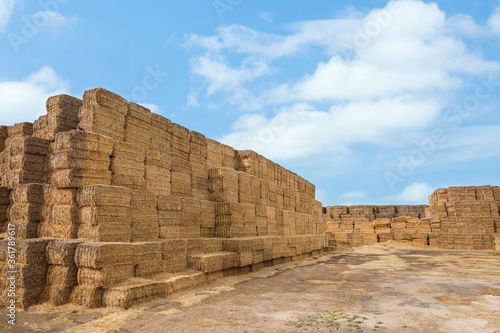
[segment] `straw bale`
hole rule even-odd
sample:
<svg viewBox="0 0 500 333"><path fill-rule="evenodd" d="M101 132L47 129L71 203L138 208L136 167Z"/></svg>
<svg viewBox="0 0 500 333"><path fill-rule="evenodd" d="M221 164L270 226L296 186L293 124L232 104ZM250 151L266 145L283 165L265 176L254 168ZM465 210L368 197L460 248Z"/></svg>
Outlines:
<svg viewBox="0 0 500 333"><path fill-rule="evenodd" d="M74 287L73 286L69 287L58 285L46 285L41 296L42 302L50 302L54 306L58 306L63 305L69 303Z"/></svg>
<svg viewBox="0 0 500 333"><path fill-rule="evenodd" d="M51 240L47 239L29 239L18 242L17 246L17 262L27 264L40 264L45 262L45 254L46 248L48 244Z"/></svg>
<svg viewBox="0 0 500 333"><path fill-rule="evenodd" d="M85 168L97 170L108 169L110 162L109 154L102 152L87 152L79 150L69 150L67 151L58 151L51 155L51 167L54 169L66 169L70 168L77 169L85 169Z"/></svg>
<svg viewBox="0 0 500 333"><path fill-rule="evenodd" d="M123 187L114 186L94 185L95 186L90 186L79 189L78 194L78 202L80 207L89 206L109 206L128 207L130 204L130 189Z"/></svg>
<svg viewBox="0 0 500 333"><path fill-rule="evenodd" d="M79 240L63 241L59 240L54 240L49 243L46 248L46 253L47 263L51 265L60 265L67 266L75 264L75 257L76 249L79 244L83 242Z"/></svg>
<svg viewBox="0 0 500 333"><path fill-rule="evenodd" d="M134 278L105 292L103 299L104 306L117 306L126 309L136 304L151 300L155 297L167 295L167 286L166 282L154 282L141 278Z"/></svg>
<svg viewBox="0 0 500 333"><path fill-rule="evenodd" d="M171 190L173 195L177 195L190 196L192 193L191 183L191 179L190 175L182 172L171 171Z"/></svg>
<svg viewBox="0 0 500 333"><path fill-rule="evenodd" d="M67 287L71 287L77 285L77 278L78 268L74 263L73 265L69 265L65 266L61 265L50 265L48 268L46 281L43 282L47 285L57 285Z"/></svg>
<svg viewBox="0 0 500 333"><path fill-rule="evenodd" d="M137 241L148 241L155 240L159 238L159 226L156 220L153 222L131 222L131 233L130 240L134 242Z"/></svg>
<svg viewBox="0 0 500 333"><path fill-rule="evenodd" d="M37 171L46 170L48 166L48 160L47 156L43 155L23 154L24 155L10 156L8 165L10 169L14 171L23 169L21 170Z"/></svg>
<svg viewBox="0 0 500 333"><path fill-rule="evenodd" d="M187 160L178 157L172 156L171 161L171 166L170 170L173 171L185 173L190 175L192 173L191 168L191 163Z"/></svg>
<svg viewBox="0 0 500 333"><path fill-rule="evenodd" d="M125 221L121 221L116 223L102 223L95 226L87 224L81 224L78 230L77 238L83 239L94 242L129 242L131 239L131 225Z"/></svg>
<svg viewBox="0 0 500 333"><path fill-rule="evenodd" d="M106 266L101 269L96 269L85 267L79 268L77 276L78 284L80 286L84 286L105 288L109 288L126 280L130 278L134 277L134 265L130 264L125 264L121 265L112 265Z"/></svg>
<svg viewBox="0 0 500 333"><path fill-rule="evenodd" d="M164 239L177 239L181 237L181 226L179 221L179 224L175 225L160 225L159 230L159 238ZM180 222L180 217L179 220Z"/></svg>
<svg viewBox="0 0 500 333"><path fill-rule="evenodd" d="M157 260L145 260L135 265L135 273L134 273L136 277L148 277L154 275L159 274L164 272L164 268L161 259Z"/></svg>
<svg viewBox="0 0 500 333"><path fill-rule="evenodd" d="M133 246L129 243L95 243L87 242L78 245L75 255L75 259L76 263L79 267L100 268L111 265L128 264L132 264L134 256Z"/></svg>
<svg viewBox="0 0 500 333"><path fill-rule="evenodd" d="M0 152L4 150L6 146L5 143L6 138L7 140L8 134L8 127L3 125L0 125Z"/></svg>
<svg viewBox="0 0 500 333"><path fill-rule="evenodd" d="M158 197L158 210L163 211L178 211L180 212L182 208L182 203L181 198L180 196L170 195L161 195L159 196Z"/></svg>
<svg viewBox="0 0 500 333"><path fill-rule="evenodd" d="M160 151L169 155L171 154L172 130L172 125L171 121L157 114L152 113L151 118L151 140L150 149Z"/></svg>
<svg viewBox="0 0 500 333"><path fill-rule="evenodd" d="M17 203L26 203L39 204L43 203L43 185L39 184L24 184L19 186L12 190L11 194L11 198L12 202Z"/></svg>
<svg viewBox="0 0 500 333"><path fill-rule="evenodd" d="M71 295L71 302L74 304L84 306L90 308L96 308L102 306L102 299L104 290L102 288L98 288L87 286L77 286L73 291Z"/></svg>
<svg viewBox="0 0 500 333"><path fill-rule="evenodd" d="M22 155L26 154L33 155L46 155L49 153L50 141L40 138L29 136L21 136L17 137L10 138L10 143L9 148L11 156Z"/></svg>
<svg viewBox="0 0 500 333"><path fill-rule="evenodd" d="M146 150L145 153L145 161L146 165L154 166L159 167L165 169L171 169L171 156L167 153L155 150Z"/></svg>
<svg viewBox="0 0 500 333"><path fill-rule="evenodd" d="M197 270L201 271L204 273L210 273L219 271L223 270L223 256L219 253L211 253L207 254L192 254L188 256L188 267Z"/></svg>
<svg viewBox="0 0 500 333"><path fill-rule="evenodd" d="M42 294L45 286L42 285L34 287L26 288L17 288L15 295L15 302L17 307L22 309L26 309L31 306L39 303ZM6 302L12 298L7 297L8 290L4 290L3 294L4 302Z"/></svg>
<svg viewBox="0 0 500 333"><path fill-rule="evenodd" d="M11 126L7 126L7 131L8 137L23 136L29 136L33 134L33 124L28 122L23 122L21 123L17 123Z"/></svg>
<svg viewBox="0 0 500 333"><path fill-rule="evenodd" d="M53 224L49 222L40 222L37 227L37 236L40 237L50 238L67 239L73 239L77 238L79 228L79 224Z"/></svg>
<svg viewBox="0 0 500 333"><path fill-rule="evenodd" d="M117 140L124 140L125 119L128 109L126 100L117 95L105 90L101 88L85 91L83 98L83 105L79 110L79 126L85 130L91 132L105 135Z"/></svg>
<svg viewBox="0 0 500 333"><path fill-rule="evenodd" d="M16 238L19 239L25 240L39 237L37 231L39 224L38 222L23 222L11 221L10 224L12 224L14 227L16 231Z"/></svg>
<svg viewBox="0 0 500 333"><path fill-rule="evenodd" d="M15 281L16 287L23 288L27 288L45 285L47 271L47 267L46 263L41 263L39 264L16 264L14 270L10 265L6 265L1 273L3 275L1 276L14 275L16 279ZM14 271L16 273L10 273Z"/></svg>
<svg viewBox="0 0 500 333"><path fill-rule="evenodd" d="M66 151L70 152L74 155L91 152L99 152L105 154L111 154L113 150L113 141L111 138L101 135L87 132L78 129L70 131L58 133L55 138L54 152Z"/></svg>
<svg viewBox="0 0 500 333"><path fill-rule="evenodd" d="M137 263L148 260L162 260L163 242L140 242L138 243L133 243L134 257L134 263Z"/></svg>
<svg viewBox="0 0 500 333"><path fill-rule="evenodd" d="M87 206L81 208L80 213L80 221L85 224L94 225L94 226L104 224L113 224L126 223L130 223L128 208L127 206Z"/></svg>
<svg viewBox="0 0 500 333"><path fill-rule="evenodd" d="M52 185L53 185L59 188L72 188L85 186L98 185L110 185L111 181L111 172L107 170L96 170L88 169L90 170L67 169L62 169L60 170L54 170L52 177Z"/></svg>

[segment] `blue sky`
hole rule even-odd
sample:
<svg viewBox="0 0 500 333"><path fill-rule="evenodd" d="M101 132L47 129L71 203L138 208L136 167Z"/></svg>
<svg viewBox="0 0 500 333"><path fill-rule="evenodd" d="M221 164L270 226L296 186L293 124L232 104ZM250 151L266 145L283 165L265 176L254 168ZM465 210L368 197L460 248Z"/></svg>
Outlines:
<svg viewBox="0 0 500 333"><path fill-rule="evenodd" d="M500 185L499 165L500 161L500 7L497 1L418 1L414 0L384 1L281 1L239 0L148 1L0 0L0 123L8 125L23 121L32 121L44 113L45 98L62 92L81 97L85 90L102 87L143 105L175 122L240 149L250 148L294 171L316 185L318 199L326 205L343 204L426 204L428 195L436 188L460 185Z"/></svg>

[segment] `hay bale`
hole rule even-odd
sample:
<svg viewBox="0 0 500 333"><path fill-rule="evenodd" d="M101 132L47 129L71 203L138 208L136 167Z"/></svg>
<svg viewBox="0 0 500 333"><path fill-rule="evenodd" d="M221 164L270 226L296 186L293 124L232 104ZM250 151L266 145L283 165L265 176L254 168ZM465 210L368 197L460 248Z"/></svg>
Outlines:
<svg viewBox="0 0 500 333"><path fill-rule="evenodd" d="M107 266L125 264L133 264L134 254L132 243L92 243L88 242L79 244L77 247L75 255L75 261L78 267L85 267L98 269Z"/></svg>
<svg viewBox="0 0 500 333"><path fill-rule="evenodd" d="M114 285L118 284L134 276L134 265L130 264L126 264L122 265L114 265L106 266L100 269L96 269L85 267L79 267L77 278L79 286L84 286L96 288L109 288Z"/></svg>
<svg viewBox="0 0 500 333"><path fill-rule="evenodd" d="M84 241L76 240L66 241L54 240L49 243L46 248L46 253L47 263L51 265L58 265L67 266L75 264L75 255L77 246Z"/></svg>
<svg viewBox="0 0 500 333"><path fill-rule="evenodd" d="M102 299L104 290L102 288L98 288L86 286L77 286L73 291L71 295L71 302L76 305L84 306L90 308L96 308L102 306Z"/></svg>
<svg viewBox="0 0 500 333"><path fill-rule="evenodd" d="M17 246L17 262L30 265L35 264L40 264L46 262L46 250L47 246L51 240L49 239L29 239L18 242Z"/></svg>
<svg viewBox="0 0 500 333"><path fill-rule="evenodd" d="M153 260L145 260L135 265L135 271L134 275L137 277L147 277L162 273L164 272L164 269L163 264L161 260L155 260L157 259Z"/></svg>
<svg viewBox="0 0 500 333"><path fill-rule="evenodd" d="M31 136L33 133L33 124L28 122L23 122L21 123L17 123L11 126L7 126L7 136L9 137L22 136Z"/></svg>
<svg viewBox="0 0 500 333"><path fill-rule="evenodd" d="M45 284L49 286L55 285L65 287L74 287L77 283L77 274L78 270L77 265L74 264L70 265L50 265L48 268Z"/></svg>
<svg viewBox="0 0 500 333"><path fill-rule="evenodd" d="M150 149L164 153L170 156L171 155L172 133L172 125L171 121L159 115L152 113L151 118L151 138Z"/></svg>
<svg viewBox="0 0 500 333"><path fill-rule="evenodd" d="M14 299L15 299L15 303L17 307L22 309L26 309L31 306L39 303L44 289L43 285L27 288L17 288ZM5 305L11 299L8 295L8 290L3 291L3 298Z"/></svg>
<svg viewBox="0 0 500 333"><path fill-rule="evenodd" d="M101 88L85 91L83 98L83 105L79 111L79 126L89 132L105 135L116 140L123 141L125 132L125 119L128 109L126 100L115 94Z"/></svg>
<svg viewBox="0 0 500 333"><path fill-rule="evenodd" d="M131 226L128 219L127 220L114 223L102 223L98 225L82 224L79 226L77 235L79 239L82 239L93 242L130 242L131 238Z"/></svg>
<svg viewBox="0 0 500 333"><path fill-rule="evenodd" d="M156 260L162 260L163 242L140 242L138 243L133 243L134 259L133 263L139 263L143 261Z"/></svg>
<svg viewBox="0 0 500 333"><path fill-rule="evenodd" d="M152 282L149 280L141 278L133 278L126 282L107 291L104 295L103 301L105 306L117 306L126 309L135 304L141 303L152 299L155 297L159 297L167 295L167 286L166 282Z"/></svg>
<svg viewBox="0 0 500 333"><path fill-rule="evenodd" d="M104 206L127 207L130 205L130 189L125 187L113 186L96 185L80 188L78 194L78 202L80 207L91 206Z"/></svg>
<svg viewBox="0 0 500 333"><path fill-rule="evenodd" d="M50 302L54 306L58 306L63 305L69 303L71 299L71 295L74 289L73 285L72 287L67 287L60 285L47 285L44 289L42 294L40 298L43 302Z"/></svg>

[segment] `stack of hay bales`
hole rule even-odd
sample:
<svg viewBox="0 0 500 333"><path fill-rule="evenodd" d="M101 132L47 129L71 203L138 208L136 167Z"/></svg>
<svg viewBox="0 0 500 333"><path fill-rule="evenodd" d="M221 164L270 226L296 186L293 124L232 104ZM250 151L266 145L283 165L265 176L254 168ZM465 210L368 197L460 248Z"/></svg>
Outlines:
<svg viewBox="0 0 500 333"><path fill-rule="evenodd" d="M431 228L433 233L428 242L433 246L450 249L494 249L495 245L493 235L496 230L496 224L499 217L499 207L498 203L500 198L496 195L499 191L497 186L487 186L467 187L464 186L460 187L450 187L446 189L439 189L429 196L430 207L428 211L431 216ZM439 224L434 220L439 219Z"/></svg>
<svg viewBox="0 0 500 333"><path fill-rule="evenodd" d="M149 149L151 142L151 128L152 120L151 111L148 109L135 103L129 102L127 104L127 112L125 120L124 133L124 141L130 143L140 146L145 149Z"/></svg>
<svg viewBox="0 0 500 333"><path fill-rule="evenodd" d="M134 277L134 250L130 243L82 243L77 246L75 256L75 261L78 268L78 285L73 291L71 297L73 303L89 307L100 307L102 304L102 298L104 289L133 277Z"/></svg>
<svg viewBox="0 0 500 333"><path fill-rule="evenodd" d="M25 308L38 303L45 287L48 265L46 259L46 248L50 240L48 239L31 239L18 242L16 249L16 264L12 266L8 264L4 266L2 276L8 276L15 275L15 296L9 295L9 286L2 291L2 297L5 304L10 304L10 299L15 299L16 305L21 308Z"/></svg>
<svg viewBox="0 0 500 333"><path fill-rule="evenodd" d="M159 241L152 241L148 242L137 242L133 243L134 256L133 260L134 266L134 277L150 277L164 272L164 266L162 260L163 242Z"/></svg>
<svg viewBox="0 0 500 333"><path fill-rule="evenodd" d="M42 184L24 184L16 187L11 193L11 204L8 209L8 215L10 223L15 226L16 236L17 239L37 238L38 227L42 218L42 214L44 194L44 189Z"/></svg>
<svg viewBox="0 0 500 333"><path fill-rule="evenodd" d="M145 173L145 148L134 143L127 142L115 141L114 143L111 162L112 182L111 184L117 186L122 186L132 188L144 188L146 184Z"/></svg>
<svg viewBox="0 0 500 333"><path fill-rule="evenodd" d="M210 195L210 200L216 202L223 202L238 203L238 179L239 175L237 171L227 168L219 168L215 169L209 169Z"/></svg>
<svg viewBox="0 0 500 333"><path fill-rule="evenodd" d="M77 238L78 229L80 225L79 210L77 199L77 188L60 188L50 185L44 185L44 203L42 215L42 220L38 228L38 236L42 237L64 239L72 239Z"/></svg>
<svg viewBox="0 0 500 333"><path fill-rule="evenodd" d="M215 237L216 225L216 207L217 203L210 201L202 200L200 204L201 204L201 220L200 231L201 237L208 238Z"/></svg>
<svg viewBox="0 0 500 333"><path fill-rule="evenodd" d="M157 204L158 212L159 238L164 239L176 239L181 237L181 218L182 204L180 196L168 195L159 195Z"/></svg>
<svg viewBox="0 0 500 333"><path fill-rule="evenodd" d="M131 228L132 218L129 213L131 202L131 190L124 187L97 185L80 188L78 195L79 213L80 215L79 220L81 224L78 231L78 238L98 242L128 242L131 238Z"/></svg>
<svg viewBox="0 0 500 333"><path fill-rule="evenodd" d="M38 183L45 183L49 173L48 155L50 150L50 141L32 136L26 133L31 133L30 126L24 125L27 123L22 123L9 127L9 134L6 140L6 149L2 154L2 186L7 187L11 189L21 184Z"/></svg>
<svg viewBox="0 0 500 333"><path fill-rule="evenodd" d="M182 199L181 224L181 238L200 238L201 234L201 204L200 200L186 197Z"/></svg>
<svg viewBox="0 0 500 333"><path fill-rule="evenodd" d="M103 135L118 141L124 141L125 131L125 121L128 110L127 101L121 97L113 93L101 88L89 90L84 93L83 100L83 105L79 110L79 126L86 131Z"/></svg>
<svg viewBox="0 0 500 333"><path fill-rule="evenodd" d="M216 141L211 139L207 139L207 157L206 162L208 170L209 169L214 169L222 167L224 158L223 157L223 151L222 144Z"/></svg>
<svg viewBox="0 0 500 333"><path fill-rule="evenodd" d="M157 240L159 236L158 213L157 208L157 196L153 193L147 190L141 189L131 191L130 198L129 214L131 221L131 234L130 241L140 241Z"/></svg>
<svg viewBox="0 0 500 333"><path fill-rule="evenodd" d="M189 130L177 124L173 124L172 137L172 147L171 170L171 193L174 195L192 197L192 190L191 177L192 173L191 164L189 163L190 139Z"/></svg>
<svg viewBox="0 0 500 333"><path fill-rule="evenodd" d="M69 131L77 128L79 123L78 112L83 103L80 99L62 94L48 98L46 105L47 114L42 116L34 122L34 127L33 136L39 137L47 140L54 141L57 133Z"/></svg>
<svg viewBox="0 0 500 333"><path fill-rule="evenodd" d="M82 130L73 130L71 131L58 133L55 138L54 152L51 158L51 165L53 170L52 180L52 184L59 188L74 188L98 184L110 185L111 181L111 172L109 171L110 157L113 146L113 140L101 135L86 132Z"/></svg>
<svg viewBox="0 0 500 333"><path fill-rule="evenodd" d="M83 241L75 240L73 241L51 241L46 248L46 255L48 266L46 285L42 296L42 300L47 301L56 306L68 303L72 293L77 284L77 276L78 268L75 262L75 257L76 247Z"/></svg>
<svg viewBox="0 0 500 333"><path fill-rule="evenodd" d="M0 187L0 233L4 233L7 229L7 225L9 220L8 217L8 208L10 204L10 190L5 187Z"/></svg>
<svg viewBox="0 0 500 333"><path fill-rule="evenodd" d="M177 239L167 240L163 242L162 257L162 263L165 270L167 272L173 273L182 271L186 269L187 265L187 239Z"/></svg>
<svg viewBox="0 0 500 333"><path fill-rule="evenodd" d="M204 135L197 132L191 131L189 137L190 143L189 141L190 146L189 161L191 165L191 175L192 193L194 198L202 200L209 200L209 193L208 168L207 164L208 148L208 142Z"/></svg>
<svg viewBox="0 0 500 333"><path fill-rule="evenodd" d="M145 174L146 188L157 195L170 195L171 191L170 175L171 163L171 159L169 155L161 151L153 150L147 150L145 158Z"/></svg>

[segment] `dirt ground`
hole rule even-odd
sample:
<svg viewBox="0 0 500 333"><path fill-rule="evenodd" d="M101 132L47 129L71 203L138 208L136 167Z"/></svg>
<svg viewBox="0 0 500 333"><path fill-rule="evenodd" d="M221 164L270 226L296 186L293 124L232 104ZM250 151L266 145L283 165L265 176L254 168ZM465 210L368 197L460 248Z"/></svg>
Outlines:
<svg viewBox="0 0 500 333"><path fill-rule="evenodd" d="M11 332L239 332L478 332L500 332L500 256L496 253L484 251L452 251L416 248L387 244L344 250L301 262L266 268L244 276L224 278L204 287L174 295L126 310L114 309L85 309L68 305L55 308L45 305L35 306L26 311L18 311L16 327L7 325L6 310L0 310L0 331Z"/></svg>

